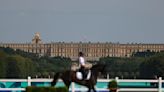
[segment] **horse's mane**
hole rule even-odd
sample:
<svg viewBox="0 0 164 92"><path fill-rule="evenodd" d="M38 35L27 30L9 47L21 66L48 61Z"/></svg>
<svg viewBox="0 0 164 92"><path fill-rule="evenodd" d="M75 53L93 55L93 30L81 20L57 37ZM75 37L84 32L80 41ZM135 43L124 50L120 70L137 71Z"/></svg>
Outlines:
<svg viewBox="0 0 164 92"><path fill-rule="evenodd" d="M94 64L91 69L97 68L98 66L98 64Z"/></svg>
<svg viewBox="0 0 164 92"><path fill-rule="evenodd" d="M91 70L94 70L100 68L98 67L103 67L103 65L101 64L96 64L92 66Z"/></svg>

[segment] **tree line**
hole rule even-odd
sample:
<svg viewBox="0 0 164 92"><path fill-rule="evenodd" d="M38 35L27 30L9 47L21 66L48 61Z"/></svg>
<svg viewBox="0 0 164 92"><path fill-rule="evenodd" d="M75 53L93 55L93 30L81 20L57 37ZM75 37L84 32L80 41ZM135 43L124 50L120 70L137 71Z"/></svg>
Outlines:
<svg viewBox="0 0 164 92"><path fill-rule="evenodd" d="M27 78L27 76L38 77L54 77L52 76L56 73L55 72L67 70L71 68L71 60L70 58L58 57L50 57L46 56L40 57L39 55L31 53L29 53L19 50L14 50L10 48L0 48L0 78Z"/></svg>
<svg viewBox="0 0 164 92"><path fill-rule="evenodd" d="M132 57L127 58L113 57L105 57L101 58L99 62L105 62L105 63L107 66L106 71L109 76L110 77L115 78L113 77L126 78L156 78L160 76L160 77L164 77L164 52L154 52L147 51L143 52L140 52L134 53Z"/></svg>
<svg viewBox="0 0 164 92"><path fill-rule="evenodd" d="M70 58L60 57L52 57L44 56L40 57L38 54L30 53L25 52L20 50L14 50L10 48L0 48L0 78L27 78L27 76L38 77L53 77L53 76L56 72L63 71L71 69L72 62L73 63L77 63L77 61L73 62ZM151 78L160 77L158 76L164 77L164 52L156 52L144 51L146 52L141 52L133 53L132 57L127 58L119 57L103 57L98 61L89 61L92 63L102 63L106 64L105 72L108 74L110 78L118 77L123 78ZM102 76L106 77L106 74Z"/></svg>

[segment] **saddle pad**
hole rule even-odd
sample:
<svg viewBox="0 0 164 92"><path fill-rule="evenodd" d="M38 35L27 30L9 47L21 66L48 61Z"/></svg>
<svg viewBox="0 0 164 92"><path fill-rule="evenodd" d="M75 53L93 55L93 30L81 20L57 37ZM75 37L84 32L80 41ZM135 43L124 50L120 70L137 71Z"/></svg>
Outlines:
<svg viewBox="0 0 164 92"><path fill-rule="evenodd" d="M77 79L82 80L83 78L81 77L83 77L81 72L76 72L76 75ZM84 80L89 80L91 76L91 71L90 69L87 75L87 78Z"/></svg>

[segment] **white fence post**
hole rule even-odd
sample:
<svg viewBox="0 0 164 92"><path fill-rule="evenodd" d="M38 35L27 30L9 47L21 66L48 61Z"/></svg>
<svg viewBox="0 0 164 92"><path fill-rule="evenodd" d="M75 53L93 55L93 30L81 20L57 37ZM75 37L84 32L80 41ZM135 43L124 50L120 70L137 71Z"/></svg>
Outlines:
<svg viewBox="0 0 164 92"><path fill-rule="evenodd" d="M109 72L107 75L107 79L109 79Z"/></svg>
<svg viewBox="0 0 164 92"><path fill-rule="evenodd" d="M115 79L118 83L119 81L119 77L115 77Z"/></svg>
<svg viewBox="0 0 164 92"><path fill-rule="evenodd" d="M115 77L116 82L118 83L119 81L119 77ZM118 92L118 90L116 91Z"/></svg>
<svg viewBox="0 0 164 92"><path fill-rule="evenodd" d="M159 77L158 84L158 92L162 92L162 77Z"/></svg>
<svg viewBox="0 0 164 92"><path fill-rule="evenodd" d="M31 86L31 77L29 75L28 78L27 83L28 81L28 86Z"/></svg>
<svg viewBox="0 0 164 92"><path fill-rule="evenodd" d="M72 87L71 85L72 89L72 92L75 92L75 85L73 81L72 83Z"/></svg>

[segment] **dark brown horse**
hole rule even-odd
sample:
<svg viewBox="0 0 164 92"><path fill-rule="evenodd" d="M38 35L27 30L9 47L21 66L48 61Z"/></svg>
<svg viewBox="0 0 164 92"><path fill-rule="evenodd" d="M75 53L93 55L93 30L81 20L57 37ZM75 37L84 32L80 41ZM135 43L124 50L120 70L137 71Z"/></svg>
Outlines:
<svg viewBox="0 0 164 92"><path fill-rule="evenodd" d="M61 78L66 86L69 88L69 87L72 81L73 82L78 83L78 84L86 86L89 90L87 91L90 92L91 92L92 88L94 92L96 92L95 88L93 87L96 85L98 76L101 71L101 73L104 72L105 66L106 65L99 64L95 64L97 65L93 65L93 67L91 69L91 75L90 79L86 80L82 80L84 81L77 79L76 75L76 71L71 71L69 70L64 72L60 72L56 73L52 82L51 81L51 86L55 86L59 78Z"/></svg>

